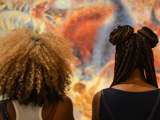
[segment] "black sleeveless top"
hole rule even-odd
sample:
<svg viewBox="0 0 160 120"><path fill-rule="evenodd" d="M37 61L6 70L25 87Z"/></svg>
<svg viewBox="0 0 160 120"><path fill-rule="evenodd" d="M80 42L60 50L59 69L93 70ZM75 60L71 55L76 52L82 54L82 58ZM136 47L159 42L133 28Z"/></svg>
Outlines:
<svg viewBox="0 0 160 120"><path fill-rule="evenodd" d="M160 120L160 89L152 90L153 91L139 92L128 92L112 88L109 88L102 90L101 94L100 103L100 110L99 114L100 120Z"/></svg>

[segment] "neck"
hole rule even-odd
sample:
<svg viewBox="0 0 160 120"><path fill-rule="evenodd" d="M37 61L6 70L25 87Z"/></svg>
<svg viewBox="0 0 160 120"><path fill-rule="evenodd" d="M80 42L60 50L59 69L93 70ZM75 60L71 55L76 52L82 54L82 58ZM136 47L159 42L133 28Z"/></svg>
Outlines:
<svg viewBox="0 0 160 120"><path fill-rule="evenodd" d="M145 77L144 76L141 72L140 69L136 68L134 72L130 75L124 83L133 84L142 84L147 83L145 81Z"/></svg>

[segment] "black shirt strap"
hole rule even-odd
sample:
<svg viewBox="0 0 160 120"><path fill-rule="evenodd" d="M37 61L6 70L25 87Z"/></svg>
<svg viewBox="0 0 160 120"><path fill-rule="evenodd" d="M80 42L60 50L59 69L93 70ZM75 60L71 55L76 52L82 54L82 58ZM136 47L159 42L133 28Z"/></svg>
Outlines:
<svg viewBox="0 0 160 120"><path fill-rule="evenodd" d="M3 118L3 120L9 120L9 118L7 110L7 104L8 100L4 100L0 101L0 112Z"/></svg>

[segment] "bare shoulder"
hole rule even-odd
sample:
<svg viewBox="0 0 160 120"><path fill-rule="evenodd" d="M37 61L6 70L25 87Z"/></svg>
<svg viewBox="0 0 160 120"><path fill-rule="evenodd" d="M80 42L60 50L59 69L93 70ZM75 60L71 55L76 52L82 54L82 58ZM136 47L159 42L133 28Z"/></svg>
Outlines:
<svg viewBox="0 0 160 120"><path fill-rule="evenodd" d="M61 101L60 100L58 105L57 108L55 118L54 120L74 120L73 111L73 105L71 100L68 96L64 96L62 100Z"/></svg>
<svg viewBox="0 0 160 120"><path fill-rule="evenodd" d="M74 107L73 106L71 98L67 97L69 96L64 96L60 102L59 101L59 106L62 106L68 108Z"/></svg>
<svg viewBox="0 0 160 120"><path fill-rule="evenodd" d="M6 105L7 109L6 108L9 118L13 118L11 119L14 120L16 119L16 116L13 104L12 105L12 101L9 100L9 102L7 99L6 103L7 107ZM1 107L0 116L0 120L3 120L3 118L2 115L3 117L2 113L2 109Z"/></svg>
<svg viewBox="0 0 160 120"><path fill-rule="evenodd" d="M101 95L101 91L100 91L96 93L93 98L93 101L99 101Z"/></svg>
<svg viewBox="0 0 160 120"><path fill-rule="evenodd" d="M101 91L97 92L93 97L92 103L92 107L95 107L99 109L100 99L101 95Z"/></svg>
<svg viewBox="0 0 160 120"><path fill-rule="evenodd" d="M99 116L100 102L101 92L102 91L98 92L93 96L92 107L92 120L99 120Z"/></svg>

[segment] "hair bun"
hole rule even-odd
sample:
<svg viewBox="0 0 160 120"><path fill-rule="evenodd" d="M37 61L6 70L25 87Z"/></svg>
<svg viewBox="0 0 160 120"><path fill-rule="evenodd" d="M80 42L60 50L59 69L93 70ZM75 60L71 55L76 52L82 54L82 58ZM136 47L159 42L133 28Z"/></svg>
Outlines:
<svg viewBox="0 0 160 120"><path fill-rule="evenodd" d="M158 42L158 38L156 34L149 28L145 26L146 27L142 27L139 31L138 29L138 33L145 37L145 39L146 37L148 41L150 46L152 47L150 48L154 48L157 44Z"/></svg>
<svg viewBox="0 0 160 120"><path fill-rule="evenodd" d="M132 34L133 34L134 30L131 26L127 25L122 25L124 26L119 26L111 32L109 40L113 45L116 45L121 43L128 39Z"/></svg>

